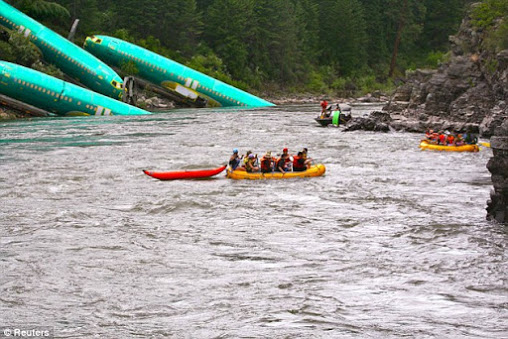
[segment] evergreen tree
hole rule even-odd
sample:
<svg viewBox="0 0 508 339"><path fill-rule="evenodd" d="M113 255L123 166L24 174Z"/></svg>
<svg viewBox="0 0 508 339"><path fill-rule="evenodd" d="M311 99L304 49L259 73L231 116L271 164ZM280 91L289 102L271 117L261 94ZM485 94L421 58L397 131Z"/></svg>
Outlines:
<svg viewBox="0 0 508 339"><path fill-rule="evenodd" d="M232 0L215 0L208 9L206 17L204 37L208 44L224 62L229 73L236 78L249 78L248 73L251 73L248 69L249 46L250 40L248 27L253 18L254 1Z"/></svg>
<svg viewBox="0 0 508 339"><path fill-rule="evenodd" d="M321 40L324 48L322 62L336 66L342 75L348 75L366 66L367 60L366 46L367 46L366 24L363 12L363 6L356 0L336 0L327 2L327 7L323 8L322 16L324 19L321 24Z"/></svg>
<svg viewBox="0 0 508 339"><path fill-rule="evenodd" d="M196 0L159 0L160 6L158 10L161 14L156 25L158 26L157 31L150 33L160 39L163 44L170 48L180 51L185 57L189 58L194 54L199 42L202 32L203 24L201 19L202 15L197 9Z"/></svg>
<svg viewBox="0 0 508 339"><path fill-rule="evenodd" d="M69 18L70 16L69 11L64 7L55 2L40 0L14 0L10 2L20 10L26 14L30 16L36 17L40 19L56 19Z"/></svg>

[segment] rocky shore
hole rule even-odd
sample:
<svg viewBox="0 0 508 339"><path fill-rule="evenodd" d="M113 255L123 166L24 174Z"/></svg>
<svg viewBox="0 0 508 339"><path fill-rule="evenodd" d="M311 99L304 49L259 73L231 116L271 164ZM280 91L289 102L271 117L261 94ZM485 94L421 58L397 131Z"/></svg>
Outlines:
<svg viewBox="0 0 508 339"><path fill-rule="evenodd" d="M473 131L483 137L491 137L497 127L499 127L508 116L508 49L497 52L484 48L484 42L487 32L478 31L471 24L470 18L465 18L457 35L450 38L451 46L450 59L435 70L418 70L407 74L404 84L396 89L382 112L375 112L368 117L359 118L352 120L345 130L361 129L383 131L393 130L415 132L423 132L427 129L444 130L459 132Z"/></svg>

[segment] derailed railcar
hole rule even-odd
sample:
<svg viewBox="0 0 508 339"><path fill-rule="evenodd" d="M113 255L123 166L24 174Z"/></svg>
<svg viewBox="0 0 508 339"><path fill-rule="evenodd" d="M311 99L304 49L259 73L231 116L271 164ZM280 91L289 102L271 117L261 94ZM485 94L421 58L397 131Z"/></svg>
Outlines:
<svg viewBox="0 0 508 339"><path fill-rule="evenodd" d="M238 106L253 107L274 106L274 104L200 72L143 48L120 39L102 35L98 35L86 38L84 48L112 66L121 67L124 63L133 62L138 70L137 76L157 85L164 87L191 100L207 102L207 106L211 107L218 106Z"/></svg>
<svg viewBox="0 0 508 339"><path fill-rule="evenodd" d="M0 61L0 93L7 96L56 114L61 115L138 115L151 114L149 112L79 86L64 81L26 67L3 61Z"/></svg>
<svg viewBox="0 0 508 339"><path fill-rule="evenodd" d="M0 0L0 25L23 34L34 44L40 49L46 61L55 65L68 75L90 89L116 99L121 99L123 92L122 87L123 81L113 69L93 55L46 27L3 1Z"/></svg>

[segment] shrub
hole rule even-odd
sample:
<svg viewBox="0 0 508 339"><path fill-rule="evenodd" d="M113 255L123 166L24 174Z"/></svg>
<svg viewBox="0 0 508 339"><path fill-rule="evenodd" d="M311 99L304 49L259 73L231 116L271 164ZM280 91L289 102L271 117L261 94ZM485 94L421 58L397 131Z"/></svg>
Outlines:
<svg viewBox="0 0 508 339"><path fill-rule="evenodd" d="M483 29L491 26L495 23L497 19L505 17L506 18L508 14L508 1L504 0L486 0L474 7L471 15L472 19L472 23L475 27Z"/></svg>

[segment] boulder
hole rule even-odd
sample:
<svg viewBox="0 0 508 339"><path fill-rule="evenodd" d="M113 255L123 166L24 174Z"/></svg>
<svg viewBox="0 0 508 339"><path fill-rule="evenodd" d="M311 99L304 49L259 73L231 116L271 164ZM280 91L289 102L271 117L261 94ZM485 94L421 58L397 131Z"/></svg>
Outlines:
<svg viewBox="0 0 508 339"><path fill-rule="evenodd" d="M356 117L350 120L346 125L344 131L354 131L359 130L372 131L387 132L391 130L389 124L392 120L391 116L388 113L376 111L371 113L365 117Z"/></svg>

